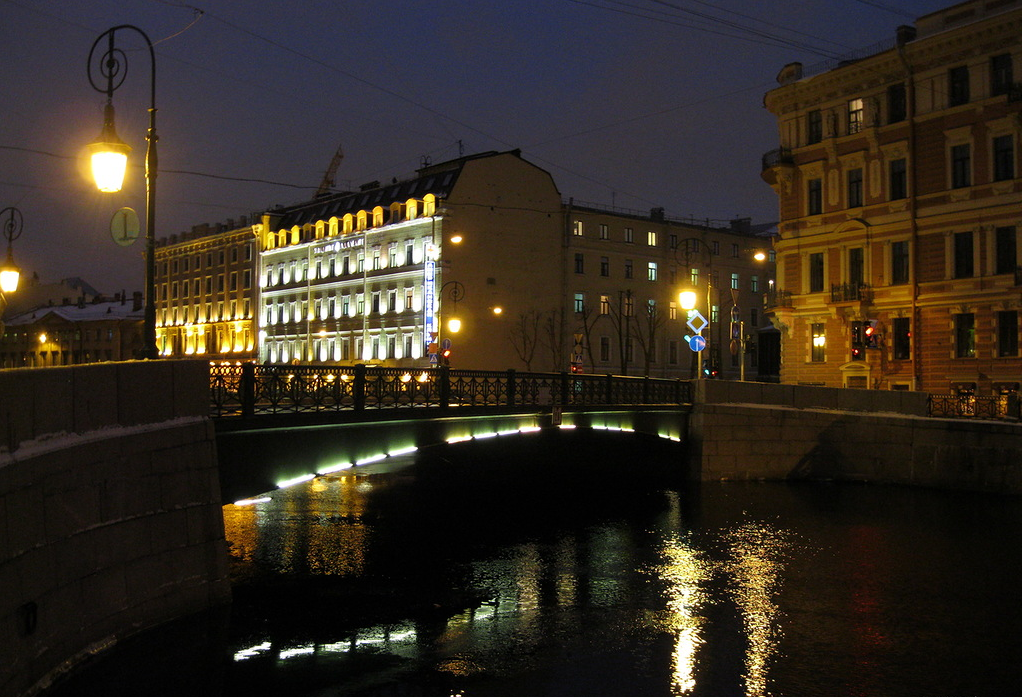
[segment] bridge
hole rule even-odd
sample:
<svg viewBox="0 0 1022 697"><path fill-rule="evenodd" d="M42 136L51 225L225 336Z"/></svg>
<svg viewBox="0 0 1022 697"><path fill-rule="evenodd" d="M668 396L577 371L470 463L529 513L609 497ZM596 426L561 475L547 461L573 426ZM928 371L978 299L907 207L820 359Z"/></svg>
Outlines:
<svg viewBox="0 0 1022 697"><path fill-rule="evenodd" d="M690 480L823 478L897 482L973 489L1022 490L1022 468L1013 464L1019 401L1005 397L937 396L916 392L896 392L706 380L661 379L646 377L505 371L461 371L442 367L417 371L371 366L264 366L249 364L210 367L210 409L216 428L223 501L231 502L324 475L406 456L427 448L505 437L570 430L607 431L628 437L638 450L673 443L679 476Z"/></svg>
<svg viewBox="0 0 1022 697"><path fill-rule="evenodd" d="M418 371L366 366L262 366L250 364L211 366L211 412L216 426L223 501L236 501L323 475L406 456L423 449L518 436L546 437L552 428L561 431L583 429L633 434L638 441L655 439L679 445L683 440L692 399L691 381L642 377L506 371L460 371L442 367Z"/></svg>

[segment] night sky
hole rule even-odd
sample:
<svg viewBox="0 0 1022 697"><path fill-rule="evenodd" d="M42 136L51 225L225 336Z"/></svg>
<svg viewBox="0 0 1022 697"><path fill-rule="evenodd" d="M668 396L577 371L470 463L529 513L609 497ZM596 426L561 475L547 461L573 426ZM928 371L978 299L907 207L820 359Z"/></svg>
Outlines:
<svg viewBox="0 0 1022 697"><path fill-rule="evenodd" d="M551 172L564 198L643 211L659 205L671 216L721 220L747 215L757 223L777 220L776 196L759 177L761 154L777 146L776 123L761 104L782 65L797 60L809 67L892 38L898 25L951 4L945 0L723 0L719 2L630 0L425 1L407 0L194 0L194 5L172 0L0 0L0 207L16 206L24 213L24 230L14 249L17 264L46 283L78 275L106 293L142 288L142 245L120 248L110 239L109 218L120 206L133 206L144 220L143 159L150 97L149 58L142 37L127 31L117 37L129 60L127 80L114 94L118 134L134 148L128 183L121 194L99 194L81 171L81 148L99 135L105 96L90 87L85 64L93 40L115 24L135 24L156 44L159 162L156 237L311 198L339 145L345 154L336 175L337 190L411 175L425 156L436 162L475 152L521 148L525 158Z"/></svg>

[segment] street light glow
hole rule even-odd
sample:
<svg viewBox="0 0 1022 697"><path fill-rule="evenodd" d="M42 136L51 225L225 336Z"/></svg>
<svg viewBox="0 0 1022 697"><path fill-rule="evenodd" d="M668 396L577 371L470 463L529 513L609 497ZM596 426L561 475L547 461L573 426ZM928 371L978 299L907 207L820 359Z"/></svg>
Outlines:
<svg viewBox="0 0 1022 697"><path fill-rule="evenodd" d="M695 308L696 304L696 292L692 290L684 290L679 295L679 299L681 307L686 310L691 310Z"/></svg>

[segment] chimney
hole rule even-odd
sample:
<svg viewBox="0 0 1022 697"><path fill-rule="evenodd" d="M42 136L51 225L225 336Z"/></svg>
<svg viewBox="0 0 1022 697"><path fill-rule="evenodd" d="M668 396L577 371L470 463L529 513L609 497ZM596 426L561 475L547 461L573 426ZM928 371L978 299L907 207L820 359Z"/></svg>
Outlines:
<svg viewBox="0 0 1022 697"><path fill-rule="evenodd" d="M907 25L900 25L896 31L896 38L897 46L900 48L909 42L914 41L917 35L917 31L915 27Z"/></svg>
<svg viewBox="0 0 1022 697"><path fill-rule="evenodd" d="M133 311L138 311L142 309L143 305L143 293L140 291L134 291L133 294Z"/></svg>
<svg viewBox="0 0 1022 697"><path fill-rule="evenodd" d="M665 209L662 207L655 207L650 209L650 220L657 222L664 222L665 218Z"/></svg>

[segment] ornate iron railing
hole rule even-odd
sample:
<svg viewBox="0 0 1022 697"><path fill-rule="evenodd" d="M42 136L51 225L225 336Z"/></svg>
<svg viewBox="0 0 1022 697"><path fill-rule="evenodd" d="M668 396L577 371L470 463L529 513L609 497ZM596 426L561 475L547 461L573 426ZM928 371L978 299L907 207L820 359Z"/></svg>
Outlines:
<svg viewBox="0 0 1022 697"><path fill-rule="evenodd" d="M995 419L1020 419L1020 401L1017 395L1005 395L977 396L969 394L953 395L936 395L930 394L927 401L927 414L932 417L958 418Z"/></svg>
<svg viewBox="0 0 1022 697"><path fill-rule="evenodd" d="M446 409L454 407L528 408L553 406L638 405L679 405L691 403L691 384L685 380L603 375L453 370L445 367L414 370L365 366L294 366L246 363L238 365L210 365L211 415L215 417L250 416L257 414L285 414L427 407Z"/></svg>

